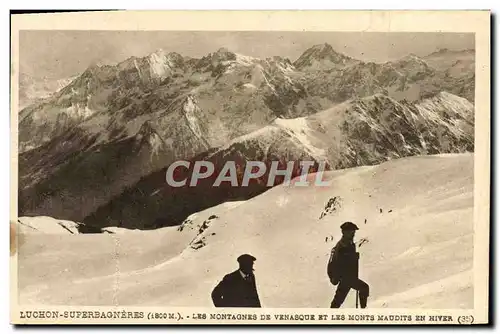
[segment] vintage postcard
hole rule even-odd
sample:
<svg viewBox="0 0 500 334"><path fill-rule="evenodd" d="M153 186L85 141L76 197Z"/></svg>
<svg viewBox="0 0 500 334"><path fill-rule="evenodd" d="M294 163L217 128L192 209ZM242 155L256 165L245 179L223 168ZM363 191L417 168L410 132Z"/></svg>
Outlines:
<svg viewBox="0 0 500 334"><path fill-rule="evenodd" d="M116 11L12 16L11 203L11 322L17 324L463 324L485 324L489 322L490 46L490 11Z"/></svg>

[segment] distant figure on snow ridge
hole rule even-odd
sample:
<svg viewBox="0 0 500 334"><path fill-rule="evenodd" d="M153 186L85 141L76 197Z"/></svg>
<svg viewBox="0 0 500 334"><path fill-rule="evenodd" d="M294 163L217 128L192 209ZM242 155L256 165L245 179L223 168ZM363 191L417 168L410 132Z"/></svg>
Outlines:
<svg viewBox="0 0 500 334"><path fill-rule="evenodd" d="M229 274L225 275L223 279L214 289L211 296L214 304L217 307L249 307L260 308L261 306L256 286L253 265L256 258L248 254L243 254L237 258L239 265L239 269Z"/></svg>
<svg viewBox="0 0 500 334"><path fill-rule="evenodd" d="M351 222L346 222L340 226L343 236L332 250L327 268L327 273L333 286L338 284L335 295L331 303L331 308L339 308L345 300L351 288L358 291L361 308L366 308L369 291L369 286L363 281L358 278L359 253L356 251L356 247L353 241L355 231L359 229L356 225Z"/></svg>

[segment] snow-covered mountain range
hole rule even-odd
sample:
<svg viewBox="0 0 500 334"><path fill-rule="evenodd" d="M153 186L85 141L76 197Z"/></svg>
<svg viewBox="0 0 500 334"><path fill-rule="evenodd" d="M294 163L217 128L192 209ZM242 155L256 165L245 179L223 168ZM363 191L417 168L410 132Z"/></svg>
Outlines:
<svg viewBox="0 0 500 334"><path fill-rule="evenodd" d="M326 161L331 169L377 164L384 161L413 155L470 152L474 150L474 51L440 50L426 57L409 55L399 60L379 64L359 61L337 52L328 43L311 47L294 61L279 56L261 59L238 54L224 48L198 59L159 50L144 58L132 57L116 65L92 66L62 88L21 110L19 117L19 214L30 216L43 215L81 222L92 231L109 226L133 228L155 228L179 224L190 214L230 200L246 200L269 189L260 183L246 189L210 188L211 196L206 196L208 187L203 185L195 189L168 189L165 180L165 169L176 160L209 160L220 166L228 160L235 160L241 165L250 160L286 162L300 160Z"/></svg>

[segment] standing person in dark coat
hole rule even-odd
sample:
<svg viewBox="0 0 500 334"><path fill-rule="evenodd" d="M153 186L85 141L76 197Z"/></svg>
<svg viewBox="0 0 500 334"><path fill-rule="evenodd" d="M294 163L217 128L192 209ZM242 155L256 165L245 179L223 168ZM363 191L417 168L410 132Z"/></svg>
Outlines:
<svg viewBox="0 0 500 334"><path fill-rule="evenodd" d="M261 306L256 286L253 265L256 258L248 254L243 254L237 258L239 265L239 269L229 274L225 275L221 282L215 287L211 295L213 302L216 307L247 307L260 308Z"/></svg>
<svg viewBox="0 0 500 334"><path fill-rule="evenodd" d="M333 300L331 303L331 308L339 308L345 300L351 288L359 292L360 304L361 308L366 308L369 292L369 288L368 284L358 278L358 274L359 254L353 241L355 232L359 228L351 222L347 222L341 225L341 229L343 235L341 239L332 250L328 266L328 275L332 284L338 286Z"/></svg>

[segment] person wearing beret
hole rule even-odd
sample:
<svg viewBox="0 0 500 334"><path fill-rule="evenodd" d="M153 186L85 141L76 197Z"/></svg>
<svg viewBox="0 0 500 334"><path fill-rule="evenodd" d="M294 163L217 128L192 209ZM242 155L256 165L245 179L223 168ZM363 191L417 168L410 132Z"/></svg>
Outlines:
<svg viewBox="0 0 500 334"><path fill-rule="evenodd" d="M213 290L211 295L213 303L215 307L247 307L260 308L261 304L257 290L253 266L256 259L254 256L248 254L244 254L236 258L239 264L239 268L233 272L226 275L222 279Z"/></svg>
<svg viewBox="0 0 500 334"><path fill-rule="evenodd" d="M351 288L358 291L359 295L359 300L361 308L366 308L369 291L369 285L363 281L359 279L358 274L359 254L353 241L355 233L359 228L353 222L346 222L341 225L342 237L332 250L327 268L327 272L331 282L334 285L338 285L335 295L331 303L331 308L339 308L345 300ZM356 298L356 306L357 304L357 296Z"/></svg>

